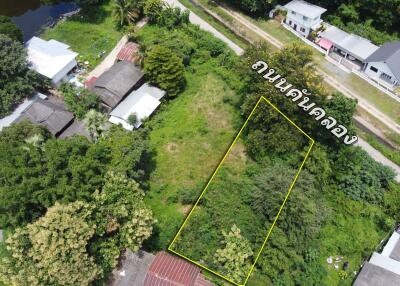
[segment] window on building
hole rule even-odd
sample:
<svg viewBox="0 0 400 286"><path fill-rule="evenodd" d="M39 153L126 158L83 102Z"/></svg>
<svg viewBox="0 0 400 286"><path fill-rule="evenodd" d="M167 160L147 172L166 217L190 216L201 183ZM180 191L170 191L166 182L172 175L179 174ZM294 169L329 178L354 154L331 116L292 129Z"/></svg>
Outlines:
<svg viewBox="0 0 400 286"><path fill-rule="evenodd" d="M300 30L300 31L304 33L306 31L305 28L301 27Z"/></svg>
<svg viewBox="0 0 400 286"><path fill-rule="evenodd" d="M296 12L292 11L291 10L291 14L296 15Z"/></svg>
<svg viewBox="0 0 400 286"><path fill-rule="evenodd" d="M303 20L306 21L308 20L308 17L304 16L303 15Z"/></svg>
<svg viewBox="0 0 400 286"><path fill-rule="evenodd" d="M378 73L378 69L373 66L370 66L370 70L376 73L377 71Z"/></svg>
<svg viewBox="0 0 400 286"><path fill-rule="evenodd" d="M292 25L292 21L290 19L289 21L289 25Z"/></svg>
<svg viewBox="0 0 400 286"><path fill-rule="evenodd" d="M381 75L382 78L386 80L390 80L393 78L391 76L383 72Z"/></svg>

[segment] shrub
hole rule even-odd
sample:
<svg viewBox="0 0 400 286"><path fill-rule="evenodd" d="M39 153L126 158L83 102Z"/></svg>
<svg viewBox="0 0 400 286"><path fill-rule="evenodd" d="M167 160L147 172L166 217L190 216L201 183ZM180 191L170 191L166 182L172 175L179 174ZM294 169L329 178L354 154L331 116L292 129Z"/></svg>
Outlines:
<svg viewBox="0 0 400 286"><path fill-rule="evenodd" d="M147 53L147 57L144 61L144 71L145 75L151 83L157 85L162 89L166 90L171 98L172 97L176 96L183 88L185 86L184 67L181 59L174 53L169 49L160 45L156 45Z"/></svg>

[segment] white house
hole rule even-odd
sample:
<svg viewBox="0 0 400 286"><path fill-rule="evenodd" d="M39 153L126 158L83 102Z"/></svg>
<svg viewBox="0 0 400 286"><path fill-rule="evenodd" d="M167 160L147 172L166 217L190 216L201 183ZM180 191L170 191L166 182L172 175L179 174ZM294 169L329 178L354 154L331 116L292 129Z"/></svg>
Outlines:
<svg viewBox="0 0 400 286"><path fill-rule="evenodd" d="M160 104L160 99L165 95L165 91L149 85L147 83L142 85L139 89L133 91L122 101L114 108L110 114L109 121L115 124L121 124L124 128L128 130L132 130L141 126L141 121L144 119L149 117L156 109ZM135 115L137 120L135 124L131 124L128 119L130 115Z"/></svg>
<svg viewBox="0 0 400 286"><path fill-rule="evenodd" d="M328 10L323 8L316 5L311 4L305 1L299 0L293 0L284 6L284 8L287 12L285 23L293 28L297 32L302 35L306 37L313 31L317 30L321 26L322 22L321 15Z"/></svg>
<svg viewBox="0 0 400 286"><path fill-rule="evenodd" d="M364 72L370 77L375 80L386 86L392 88L396 86L400 86L400 41L395 42L390 42L385 44L378 49L365 60L366 64Z"/></svg>
<svg viewBox="0 0 400 286"><path fill-rule="evenodd" d="M31 64L32 68L40 74L51 80L52 85L58 86L65 80L67 80L68 73L77 65L76 58L78 54L70 50L68 45L65 44L52 39L48 41L43 40L37 37L33 37L26 43L26 47L28 56L28 60Z"/></svg>

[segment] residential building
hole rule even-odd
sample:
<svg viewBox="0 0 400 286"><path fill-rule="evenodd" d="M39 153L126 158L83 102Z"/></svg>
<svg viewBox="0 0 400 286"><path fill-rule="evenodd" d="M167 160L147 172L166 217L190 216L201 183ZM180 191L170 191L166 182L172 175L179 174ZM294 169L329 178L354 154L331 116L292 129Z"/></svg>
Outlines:
<svg viewBox="0 0 400 286"><path fill-rule="evenodd" d="M46 126L49 131L55 136L59 136L72 122L74 118L74 115L66 110L63 102L54 98L48 99L47 100L40 98L38 98L28 107L24 110L16 121L17 122L27 120L33 123Z"/></svg>
<svg viewBox="0 0 400 286"><path fill-rule="evenodd" d="M78 54L70 50L68 45L52 39L48 41L43 40L37 37L32 37L26 44L28 60L31 64L31 68L40 74L49 79L54 86L59 86L63 81L67 80L67 76L70 71L76 67L77 63L76 58Z"/></svg>
<svg viewBox="0 0 400 286"><path fill-rule="evenodd" d="M321 15L328 10L323 8L316 5L311 4L305 1L299 0L293 0L284 6L284 8L287 12L285 23L291 27L297 32L303 36L308 37L311 32L318 30L321 26L322 22Z"/></svg>
<svg viewBox="0 0 400 286"><path fill-rule="evenodd" d="M112 67L102 74L90 84L90 90L99 95L104 105L109 109L113 109L129 92L142 83L143 73L140 68L131 62L127 61L120 61L115 63Z"/></svg>
<svg viewBox="0 0 400 286"><path fill-rule="evenodd" d="M109 281L108 286L153 286L157 285L174 286L213 286L213 284L206 279L200 271L200 268L193 264L185 260L174 255L169 254L163 251L154 256L152 254L142 251L135 253L127 249L121 260L120 267L114 270L112 279Z"/></svg>
<svg viewBox="0 0 400 286"><path fill-rule="evenodd" d="M139 89L135 90L128 95L118 106L114 108L110 114L109 121L115 124L121 124L125 129L129 130L133 130L133 128L138 128L142 124L142 120L149 117L156 109L160 104L161 98L165 95L165 91L149 85L147 83L142 85ZM129 117L134 114L136 118L136 123L132 125L129 121Z"/></svg>
<svg viewBox="0 0 400 286"><path fill-rule="evenodd" d="M325 30L320 33L321 39L318 43L322 48L329 51L331 50L337 52L345 57L351 60L357 60L361 63L364 63L367 58L380 48L369 41L369 40L353 34L350 34L334 26L324 23Z"/></svg>
<svg viewBox="0 0 400 286"><path fill-rule="evenodd" d="M353 286L396 286L400 285L400 232L399 234L400 228L399 230L394 232L386 244L381 253L374 252L369 261L365 263L355 280Z"/></svg>
<svg viewBox="0 0 400 286"><path fill-rule="evenodd" d="M364 72L371 78L386 86L392 88L396 86L400 86L400 41L395 42L390 42L385 44L378 49L373 53L365 60L366 64Z"/></svg>

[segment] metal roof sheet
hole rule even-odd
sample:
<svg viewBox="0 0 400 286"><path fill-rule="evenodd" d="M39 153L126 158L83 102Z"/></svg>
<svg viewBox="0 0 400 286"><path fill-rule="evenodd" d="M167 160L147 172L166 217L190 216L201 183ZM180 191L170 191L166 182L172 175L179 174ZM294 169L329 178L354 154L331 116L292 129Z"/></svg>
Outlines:
<svg viewBox="0 0 400 286"><path fill-rule="evenodd" d="M287 9L295 12L313 19L321 15L328 10L326 10L326 9L316 5L300 0L294 0L283 6Z"/></svg>
<svg viewBox="0 0 400 286"><path fill-rule="evenodd" d="M389 67L398 80L400 80L400 41L396 41L398 42L390 42L383 45L366 59L367 62L385 62Z"/></svg>
<svg viewBox="0 0 400 286"><path fill-rule="evenodd" d="M321 33L322 37L332 42L336 46L345 51L349 53L353 56L362 61L364 61L379 48L379 47L370 42L369 40L353 34L350 34L334 26L330 25L326 25L326 30Z"/></svg>

